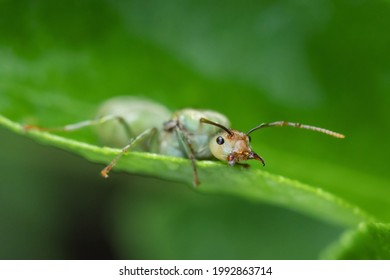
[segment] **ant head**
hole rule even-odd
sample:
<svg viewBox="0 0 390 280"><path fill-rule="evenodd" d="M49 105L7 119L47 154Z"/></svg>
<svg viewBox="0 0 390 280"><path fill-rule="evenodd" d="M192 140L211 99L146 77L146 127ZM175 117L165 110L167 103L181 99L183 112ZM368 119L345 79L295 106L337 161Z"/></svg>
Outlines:
<svg viewBox="0 0 390 280"><path fill-rule="evenodd" d="M203 118L199 121L219 127L225 131L219 133L212 138L209 144L210 151L216 158L222 161L227 161L231 166L238 162L247 160L251 159L255 159L261 161L263 165L265 164L263 159L253 151L250 145L250 137L246 134L242 132L235 130L229 129L217 123L215 123Z"/></svg>

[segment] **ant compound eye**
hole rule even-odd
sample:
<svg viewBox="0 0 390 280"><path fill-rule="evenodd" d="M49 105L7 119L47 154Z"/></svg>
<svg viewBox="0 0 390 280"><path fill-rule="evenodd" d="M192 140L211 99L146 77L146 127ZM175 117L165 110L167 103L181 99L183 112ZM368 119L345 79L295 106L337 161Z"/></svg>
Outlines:
<svg viewBox="0 0 390 280"><path fill-rule="evenodd" d="M220 145L224 144L225 141L224 141L223 137L219 136L220 137L217 137L216 141L218 145Z"/></svg>

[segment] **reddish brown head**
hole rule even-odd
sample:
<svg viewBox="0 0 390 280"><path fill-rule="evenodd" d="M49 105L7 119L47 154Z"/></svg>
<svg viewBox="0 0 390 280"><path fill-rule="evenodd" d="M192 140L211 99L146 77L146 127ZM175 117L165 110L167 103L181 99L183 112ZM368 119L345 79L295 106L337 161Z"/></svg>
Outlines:
<svg viewBox="0 0 390 280"><path fill-rule="evenodd" d="M201 123L202 122L217 126L224 130L224 131L216 135L210 140L209 147L212 154L218 159L222 161L226 161L232 166L236 163L247 160L252 159L261 161L264 166L265 164L264 160L257 154L252 150L250 143L250 137L246 134L242 132L236 130L228 129L218 124L205 119L201 119Z"/></svg>

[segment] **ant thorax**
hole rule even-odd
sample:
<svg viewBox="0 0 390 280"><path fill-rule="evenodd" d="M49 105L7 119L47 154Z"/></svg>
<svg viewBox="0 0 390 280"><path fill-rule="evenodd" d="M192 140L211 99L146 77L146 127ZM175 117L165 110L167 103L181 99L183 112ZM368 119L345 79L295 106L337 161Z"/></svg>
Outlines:
<svg viewBox="0 0 390 280"><path fill-rule="evenodd" d="M217 127L208 125L200 122L201 117L215 120L225 126L230 126L229 120L223 115L214 111L206 110L184 109L174 113L171 120L164 124L164 128L161 132L159 140L159 153L179 157L187 157L192 152L197 159L204 159L213 158L209 148L209 142L221 129ZM189 146L185 144L189 142Z"/></svg>

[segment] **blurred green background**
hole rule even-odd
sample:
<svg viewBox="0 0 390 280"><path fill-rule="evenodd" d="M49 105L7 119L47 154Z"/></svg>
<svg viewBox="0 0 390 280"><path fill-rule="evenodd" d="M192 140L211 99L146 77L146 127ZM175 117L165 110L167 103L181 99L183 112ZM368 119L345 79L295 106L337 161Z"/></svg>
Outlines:
<svg viewBox="0 0 390 280"><path fill-rule="evenodd" d="M271 129L252 134L253 148L267 160L266 170L319 187L361 207L383 222L390 222L389 157L390 120L387 107L390 103L390 5L388 1L217 1L103 1L22 1L0 0L0 114L20 123L35 123L49 127L90 119L99 103L109 97L123 94L149 97L173 110L186 107L207 108L221 112L229 117L234 127L245 131L263 122L286 120L316 125L344 133L348 138L340 140L296 129ZM200 194L181 184L141 176L115 173L106 181L97 176L102 166L54 148L41 145L0 128L1 147L0 152L0 259L314 259L346 229L342 226L331 224L275 206L254 203L235 197ZM91 130L72 133L71 138L97 143Z"/></svg>

